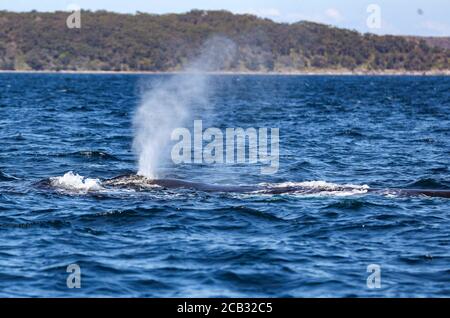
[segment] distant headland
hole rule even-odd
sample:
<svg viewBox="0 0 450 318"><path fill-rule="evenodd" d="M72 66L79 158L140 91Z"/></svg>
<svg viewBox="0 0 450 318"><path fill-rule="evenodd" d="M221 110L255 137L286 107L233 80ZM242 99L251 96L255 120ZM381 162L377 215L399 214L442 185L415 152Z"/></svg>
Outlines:
<svg viewBox="0 0 450 318"><path fill-rule="evenodd" d="M290 24L278 23L246 14L235 14L225 11L208 11L194 10L184 14L173 14L157 15L141 13L132 14L121 14L104 11L81 11L81 28L69 28L66 23L70 12L34 12L20 13L0 11L0 71L96 72L101 73L152 73L180 71L186 63L197 55L203 43L212 36L221 36L232 40L236 47L234 53L227 56L219 69L212 71L224 74L337 74L384 75L450 75L450 38L423 38L419 37L364 34L353 31L305 21Z"/></svg>

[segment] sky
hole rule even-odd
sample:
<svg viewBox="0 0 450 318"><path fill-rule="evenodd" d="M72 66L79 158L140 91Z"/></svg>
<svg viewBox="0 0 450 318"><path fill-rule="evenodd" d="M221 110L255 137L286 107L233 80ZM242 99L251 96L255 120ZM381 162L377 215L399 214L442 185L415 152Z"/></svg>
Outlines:
<svg viewBox="0 0 450 318"><path fill-rule="evenodd" d="M291 23L303 20L318 22L362 32L370 32L380 34L433 36L450 36L450 0L308 0L126 0L32 0L0 0L0 10L19 11L45 11L68 10L72 5L76 5L82 9L91 10L105 10L126 13L133 13L137 11L160 14L165 13L179 13L186 12L192 9L213 10L226 10L236 13L248 13L280 22ZM374 18L381 23L373 24ZM376 5L376 11L371 11L375 8L370 5Z"/></svg>

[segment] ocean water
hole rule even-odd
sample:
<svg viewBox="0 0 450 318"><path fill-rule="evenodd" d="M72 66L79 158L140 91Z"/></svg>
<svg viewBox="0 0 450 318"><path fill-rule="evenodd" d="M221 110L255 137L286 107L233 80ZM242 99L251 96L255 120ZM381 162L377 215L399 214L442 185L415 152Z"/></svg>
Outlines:
<svg viewBox="0 0 450 318"><path fill-rule="evenodd" d="M67 297L259 297L450 297L450 199L419 196L401 196L366 193L365 188L415 188L450 189L450 77L292 76L212 76L208 78L207 113L192 107L192 117L215 127L274 127L280 129L280 168L275 175L262 175L258 165L188 164L176 165L166 158L160 163L163 177L223 185L256 185L264 183L309 182L326 188L313 194L247 194L210 192L188 189L108 189L103 187L104 179L137 172L137 159L132 149L133 135L132 119L145 91L168 80L171 75L102 75L0 74L0 296ZM81 269L81 288L67 288L67 266L76 263ZM380 266L380 288L369 288L367 267L372 264ZM327 191L334 185L353 184L358 191Z"/></svg>

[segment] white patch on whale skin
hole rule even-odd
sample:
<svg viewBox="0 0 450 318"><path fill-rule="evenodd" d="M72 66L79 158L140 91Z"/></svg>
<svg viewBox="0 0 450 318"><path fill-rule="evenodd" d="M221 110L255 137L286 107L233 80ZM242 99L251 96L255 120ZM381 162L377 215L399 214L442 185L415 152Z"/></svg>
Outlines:
<svg viewBox="0 0 450 318"><path fill-rule="evenodd" d="M368 185L341 184L332 183L324 181L306 181L302 182L294 182L272 183L261 183L260 185L274 188L283 187L281 188L288 187L298 187L316 189L331 190L344 189L342 188L349 189L356 189L365 190L370 189Z"/></svg>
<svg viewBox="0 0 450 318"><path fill-rule="evenodd" d="M267 191L267 189L294 188L298 188L298 191L289 191L289 195L314 196L349 196L367 193L370 188L368 185L340 184L332 183L324 181L306 181L302 182L294 182L272 183L263 183L259 185L268 188L261 192Z"/></svg>
<svg viewBox="0 0 450 318"><path fill-rule="evenodd" d="M157 184L151 179L143 176L135 175L129 175L131 176L126 176L110 179L103 182L104 186L109 186L123 188L137 188L142 190L149 189L149 190L157 188L161 188L161 186Z"/></svg>
<svg viewBox="0 0 450 318"><path fill-rule="evenodd" d="M93 190L99 190L103 189L100 180L96 179L86 178L77 174L74 174L71 170L63 176L50 178L50 183L53 187L68 190L86 192Z"/></svg>

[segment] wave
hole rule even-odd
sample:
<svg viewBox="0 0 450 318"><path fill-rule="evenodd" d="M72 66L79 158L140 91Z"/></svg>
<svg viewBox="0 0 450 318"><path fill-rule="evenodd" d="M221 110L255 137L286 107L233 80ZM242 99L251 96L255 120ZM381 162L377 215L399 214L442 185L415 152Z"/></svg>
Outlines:
<svg viewBox="0 0 450 318"><path fill-rule="evenodd" d="M15 134L7 136L6 137L5 139L17 141L25 141L27 139L22 133L18 133L16 134Z"/></svg>
<svg viewBox="0 0 450 318"><path fill-rule="evenodd" d="M446 190L450 189L450 187L449 183L444 181L438 180L431 178L421 178L405 186L405 188L414 189L414 188L435 189L446 189Z"/></svg>
<svg viewBox="0 0 450 318"><path fill-rule="evenodd" d="M17 180L19 179L15 177L7 174L3 172L0 169L0 181L12 181Z"/></svg>
<svg viewBox="0 0 450 318"><path fill-rule="evenodd" d="M336 135L339 136L349 137L353 137L360 138L365 137L365 136L361 130L357 128L353 128L351 129L347 129L339 131Z"/></svg>
<svg viewBox="0 0 450 318"><path fill-rule="evenodd" d="M85 151L80 151L69 153L58 154L57 156L64 157L79 157L91 159L102 160L120 161L120 159L116 157L115 156L103 151L91 150L87 150Z"/></svg>
<svg viewBox="0 0 450 318"><path fill-rule="evenodd" d="M70 222L61 220L45 220L41 221L33 221L22 223L0 223L0 228L13 228L24 229L38 227L45 227L60 228L70 226L71 224Z"/></svg>
<svg viewBox="0 0 450 318"><path fill-rule="evenodd" d="M346 199L348 200L343 200L336 202L331 203L322 209L324 210L333 209L354 210L359 210L365 208L373 208L377 209L386 208L393 208L397 207L395 205L379 204L367 201L368 200L354 199Z"/></svg>
<svg viewBox="0 0 450 318"><path fill-rule="evenodd" d="M100 151L80 151L75 153L76 154L83 157L90 158L102 159L113 160L117 161L120 160L116 157L106 152Z"/></svg>

